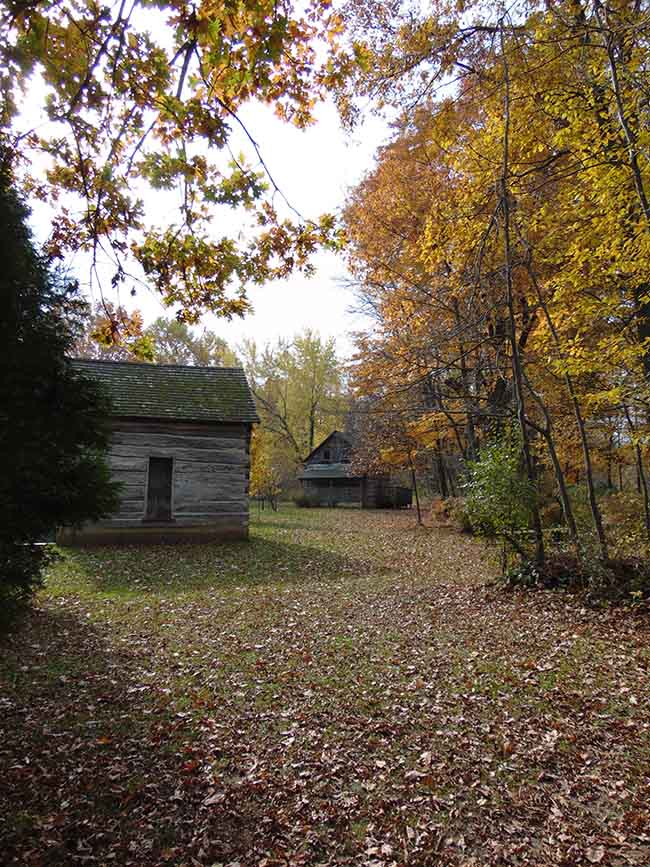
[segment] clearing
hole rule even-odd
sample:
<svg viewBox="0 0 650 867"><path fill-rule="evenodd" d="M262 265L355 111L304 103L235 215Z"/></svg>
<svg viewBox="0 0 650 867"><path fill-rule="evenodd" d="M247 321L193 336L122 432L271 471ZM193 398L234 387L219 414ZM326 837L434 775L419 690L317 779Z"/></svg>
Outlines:
<svg viewBox="0 0 650 867"><path fill-rule="evenodd" d="M413 514L331 510L284 509L254 516L250 544L109 550L72 554L56 566L32 616L1 646L0 839L4 864L369 865L650 865L650 649L648 620L631 612L590 610L560 592L507 593L484 584L492 569L487 551L474 540L444 531L415 529Z"/></svg>

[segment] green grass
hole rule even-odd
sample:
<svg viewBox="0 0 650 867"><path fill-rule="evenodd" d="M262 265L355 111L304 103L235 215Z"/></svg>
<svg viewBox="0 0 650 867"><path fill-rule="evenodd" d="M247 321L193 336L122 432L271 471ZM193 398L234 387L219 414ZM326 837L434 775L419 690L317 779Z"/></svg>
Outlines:
<svg viewBox="0 0 650 867"><path fill-rule="evenodd" d="M100 863L317 864L485 864L498 863L581 864L601 841L607 864L650 863L646 829L650 732L647 624L627 614L580 610L568 595L539 592L506 594L484 585L493 570L489 552L469 537L415 526L411 513L283 509L253 516L250 543L66 551L49 576L36 611L4 645L0 664L6 725L0 745L0 763L9 770L0 782L0 828L5 864L73 864L91 857Z"/></svg>

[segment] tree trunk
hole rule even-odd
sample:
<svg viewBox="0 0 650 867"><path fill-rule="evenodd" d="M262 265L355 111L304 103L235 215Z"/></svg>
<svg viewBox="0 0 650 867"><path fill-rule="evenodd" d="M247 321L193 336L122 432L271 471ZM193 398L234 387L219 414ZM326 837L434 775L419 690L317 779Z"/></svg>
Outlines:
<svg viewBox="0 0 650 867"><path fill-rule="evenodd" d="M566 524L577 555L581 556L581 547L576 523L566 485L565 476L558 457L554 442L552 420L547 407L541 397L532 387L524 372L524 377L529 390L544 415L546 427L534 426L545 438L553 466L559 491L560 499Z"/></svg>
<svg viewBox="0 0 650 867"><path fill-rule="evenodd" d="M412 459L409 453L409 461L412 481L416 504L417 519L417 523L420 527L423 524L422 520L420 503L419 498L415 469Z"/></svg>
<svg viewBox="0 0 650 867"><path fill-rule="evenodd" d="M613 439L614 435L612 433L609 438L608 444L607 459L607 485L609 490L612 490L614 488L612 472L613 464Z"/></svg>
<svg viewBox="0 0 650 867"><path fill-rule="evenodd" d="M309 423L309 454L313 451L315 443L315 410L313 406L310 412Z"/></svg>
<svg viewBox="0 0 650 867"><path fill-rule="evenodd" d="M596 496L590 452L583 417L572 378L568 372L563 372L563 378L569 394L580 439L582 451L591 514L598 541L601 558L606 561L608 554L607 543L602 522L602 517ZM563 358L560 338L536 278L532 265L528 263L528 272L536 292L538 302L544 314L547 324L560 358ZM576 476L576 484L580 477Z"/></svg>
<svg viewBox="0 0 650 867"><path fill-rule="evenodd" d="M623 408L634 443L638 486L643 494L644 506L644 523L647 537L650 538L650 500L647 481L644 469L641 447L635 437L636 430L627 405L624 405Z"/></svg>
<svg viewBox="0 0 650 867"><path fill-rule="evenodd" d="M478 452L474 421L474 410L471 404L469 396L471 392L465 354L465 347L464 343L461 339L459 342L459 351L461 375L461 379L465 396L464 400L466 416L466 436L467 440L466 459L474 462L478 456ZM456 325L459 331L461 330L461 322L458 301L455 297L453 300L453 307Z"/></svg>
<svg viewBox="0 0 650 867"><path fill-rule="evenodd" d="M439 441L436 444L436 459L439 488L440 493L443 499L447 499L449 495L448 490L443 456Z"/></svg>
<svg viewBox="0 0 650 867"><path fill-rule="evenodd" d="M509 171L510 100L510 83L504 36L503 21L500 23L500 43L505 82L504 115L503 158L501 185L501 207L503 215L504 247L504 259L509 327L509 335L511 347L514 393L517 409L517 417L522 437L523 449L527 475L531 484L536 486L536 475L530 447L528 428L526 424L521 362L517 337L513 290L513 275L510 233ZM538 567L543 567L545 557L543 535L538 506L536 500L533 504L533 526L536 547L535 562Z"/></svg>

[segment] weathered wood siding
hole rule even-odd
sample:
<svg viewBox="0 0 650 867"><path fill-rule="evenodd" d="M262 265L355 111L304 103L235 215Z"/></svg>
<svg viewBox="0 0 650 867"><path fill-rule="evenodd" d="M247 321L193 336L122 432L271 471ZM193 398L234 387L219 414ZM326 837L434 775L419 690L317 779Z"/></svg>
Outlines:
<svg viewBox="0 0 650 867"><path fill-rule="evenodd" d="M250 424L191 423L120 419L113 422L112 442L108 457L114 479L122 483L120 508L113 516L77 531L67 530L62 535L62 543L101 543L132 541L177 541L187 538L242 538L248 535L248 508ZM150 457L172 458L173 462L172 491L172 520L168 522L154 522L146 519L147 477Z"/></svg>
<svg viewBox="0 0 650 867"><path fill-rule="evenodd" d="M349 462L351 458L351 445L341 433L335 432L333 436L324 441L318 448L313 451L305 465L308 466L313 464L330 463Z"/></svg>
<svg viewBox="0 0 650 867"><path fill-rule="evenodd" d="M362 508L376 508L379 489L379 479L375 477L365 477L364 479L362 493Z"/></svg>
<svg viewBox="0 0 650 867"><path fill-rule="evenodd" d="M331 479L303 480L303 488L307 496L311 497L324 505L349 504L361 504L362 480L357 478L349 479Z"/></svg>

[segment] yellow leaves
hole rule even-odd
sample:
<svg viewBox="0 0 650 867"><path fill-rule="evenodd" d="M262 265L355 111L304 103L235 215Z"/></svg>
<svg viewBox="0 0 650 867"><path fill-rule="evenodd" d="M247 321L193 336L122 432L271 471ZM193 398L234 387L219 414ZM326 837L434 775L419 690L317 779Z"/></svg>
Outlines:
<svg viewBox="0 0 650 867"><path fill-rule="evenodd" d="M409 424L408 429L409 435L418 443L427 448L432 448L438 444L451 434L453 433L449 415L442 412L433 412L424 414L416 421ZM460 418L457 421L462 422Z"/></svg>
<svg viewBox="0 0 650 867"><path fill-rule="evenodd" d="M257 427L252 432L250 451L250 496L274 497L281 491L278 471L273 467L271 454L272 444L267 431Z"/></svg>
<svg viewBox="0 0 650 867"><path fill-rule="evenodd" d="M195 8L178 1L145 3L137 15L123 15L119 7L66 0L22 10L0 21L3 92L2 122L16 120L23 89L34 69L40 72L48 85L45 107L52 122L42 134L20 138L23 159L47 154L52 166L46 180L39 179L38 196L53 201L59 191L71 192L83 205L57 217L50 249L57 255L86 246L93 250L107 249L125 272L131 264L120 261L133 250L170 305L179 302L185 314L195 318L207 310L238 315L248 308L239 288L248 280L262 281L291 273L295 265L309 271L308 259L320 243L340 246L341 239L330 226L310 227L282 223L262 213L267 235L250 245L233 238L212 241L211 219L218 205L242 207L259 212L267 190L259 174L243 166L225 178L220 175L222 160L212 152L227 147L232 128L232 114L247 100L256 99L273 104L282 116L301 127L311 123L327 77L340 83L342 72L329 69L329 58L316 57L315 42L327 36L334 51L342 30L343 17L318 0L299 10L289 3L203 0ZM179 191L177 216L169 218L189 239L158 232L155 211L142 226L143 208L133 190L142 186L133 179L147 182L154 190Z"/></svg>
<svg viewBox="0 0 650 867"><path fill-rule="evenodd" d="M391 446L380 449L381 462L389 466L400 467L407 465L412 456L412 451L406 448L397 446Z"/></svg>

